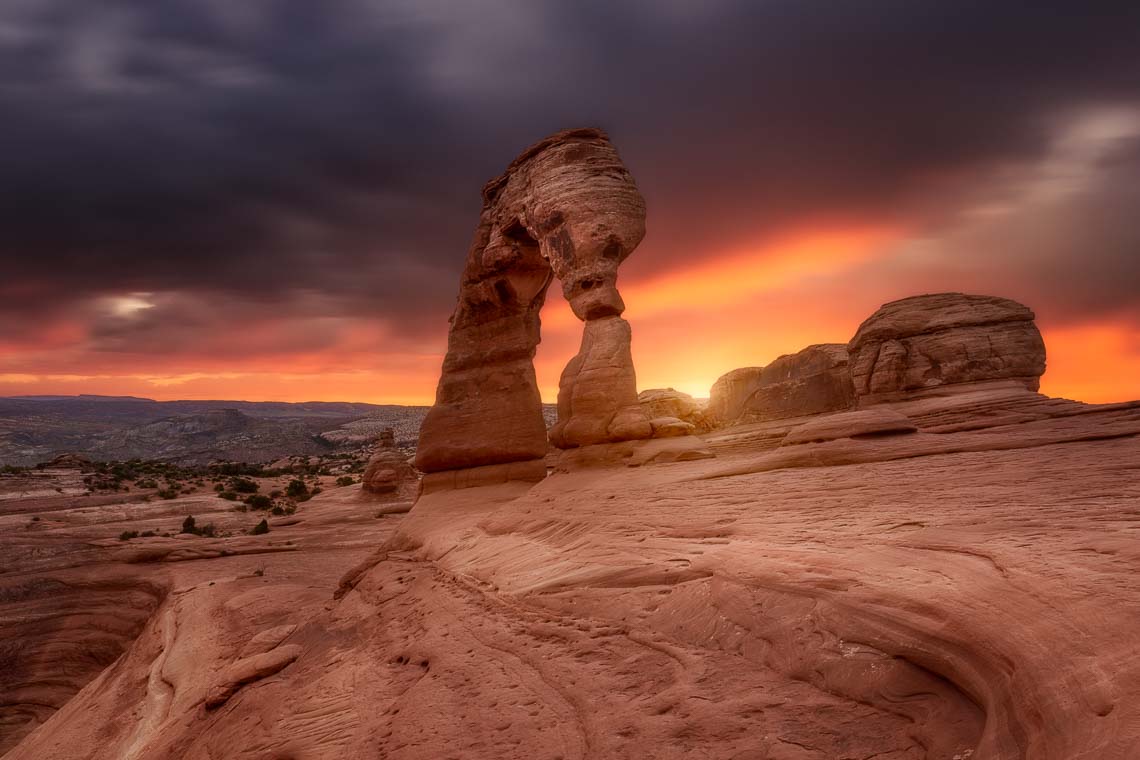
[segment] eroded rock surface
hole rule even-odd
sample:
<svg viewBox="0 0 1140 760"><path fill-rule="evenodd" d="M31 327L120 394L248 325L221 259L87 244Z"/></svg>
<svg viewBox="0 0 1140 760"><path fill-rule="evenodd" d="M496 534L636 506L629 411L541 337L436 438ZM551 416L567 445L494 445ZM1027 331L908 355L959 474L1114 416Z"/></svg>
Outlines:
<svg viewBox="0 0 1140 760"><path fill-rule="evenodd" d="M854 393L849 372L847 347L841 344L819 344L810 346L794 354L781 356L763 368L746 368L735 370L719 378L710 393L710 410L720 425L797 417L850 408L854 402Z"/></svg>
<svg viewBox="0 0 1140 760"><path fill-rule="evenodd" d="M539 337L539 314L550 282L557 277L575 315L586 323L581 350L561 376L558 419L550 439L561 448L652 436L652 427L637 403L636 384L629 349L630 329L621 316L625 307L616 287L617 269L644 236L645 205L629 173L602 131L583 129L558 133L528 148L501 175L484 186L482 214L464 271L436 400L423 425L415 464L427 473L541 459L547 451L547 437L532 362Z"/></svg>
<svg viewBox="0 0 1140 760"><path fill-rule="evenodd" d="M848 345L854 389L861 403L896 400L910 393L963 384L1004 381L1036 391L1045 368L1045 345L1034 322L1034 314L1028 307L1006 298L948 293L910 297L885 304L861 325Z"/></svg>
<svg viewBox="0 0 1140 760"><path fill-rule="evenodd" d="M763 367L746 367L733 370L721 376L711 387L707 413L714 425L723 426L733 423L742 416L746 402L759 387L763 374Z"/></svg>
<svg viewBox="0 0 1140 760"><path fill-rule="evenodd" d="M638 395L639 402L650 418L660 418L665 417L674 418L691 425L695 431L703 431L709 428L707 409L707 402L695 399L690 395L671 388L642 390Z"/></svg>
<svg viewBox="0 0 1140 760"><path fill-rule="evenodd" d="M388 498L402 497L410 499L414 497L418 489L419 477L415 469L410 463L406 454L395 448L394 432L390 428L382 431L378 437L375 449L366 466L362 477L361 486L362 493L366 496Z"/></svg>

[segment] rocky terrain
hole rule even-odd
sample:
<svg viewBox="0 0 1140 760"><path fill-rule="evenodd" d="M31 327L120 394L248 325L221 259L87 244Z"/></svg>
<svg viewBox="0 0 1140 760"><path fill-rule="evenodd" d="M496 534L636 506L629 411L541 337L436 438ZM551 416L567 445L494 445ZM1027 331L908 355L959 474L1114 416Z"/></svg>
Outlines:
<svg viewBox="0 0 1140 760"><path fill-rule="evenodd" d="M145 493L85 493L81 473L63 466L7 476L0 518L4 562L0 575L0 741L7 760L459 758L702 758L790 760L1126 760L1140 756L1140 583L1140 402L1092 406L1035 392L1047 358L1030 309L1005 299L957 294L925 295L888 304L867 319L848 343L817 346L719 379L707 406L665 388L637 394L615 279L617 265L640 238L640 199L606 136L592 130L561 133L529 149L484 191L484 213L467 264L435 406L423 425L416 457L422 482L388 440L380 441L360 484L337 485L318 473L261 478L256 492L283 491L299 478L311 497L273 515L204 491L148 502ZM585 324L582 350L564 374L557 423L547 438L531 366L541 294L556 276ZM211 530L181 531L189 514Z"/></svg>
<svg viewBox="0 0 1140 760"><path fill-rule="evenodd" d="M352 451L371 444L382 429L393 428L401 444L414 447L426 407L317 402L301 403L224 401L177 401L161 402L138 398L90 396L54 397L0 398L0 465L26 466L49 460L62 453L82 453L95 460L160 459L186 465L223 461L267 462L291 455L315 455Z"/></svg>

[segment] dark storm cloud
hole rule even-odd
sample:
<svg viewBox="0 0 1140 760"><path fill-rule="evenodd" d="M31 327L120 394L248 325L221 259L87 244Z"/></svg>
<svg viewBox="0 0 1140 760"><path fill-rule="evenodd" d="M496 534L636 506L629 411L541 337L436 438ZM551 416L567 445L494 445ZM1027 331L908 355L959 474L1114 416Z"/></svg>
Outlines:
<svg viewBox="0 0 1140 760"><path fill-rule="evenodd" d="M1057 120L1087 107L1140 101L1140 4L1070 4L1068 12L1019 3L606 2L480 3L334 1L241 3L199 0L85 3L15 0L0 7L0 258L0 311L8 330L24 329L34 317L98 295L182 290L209 299L239 298L285 311L298 291L322 293L342 314L400 318L408 328L437 322L451 307L457 274L478 212L479 187L528 142L568 125L598 124L610 130L649 200L652 255L630 260L633 277L725 244L817 217L879 217L935 226L949 218L993 172L1044 157ZM1081 253L1109 270L1109 262L1130 262L1132 206L1105 214L1097 248ZM1124 157L1116 179L1136 186L1136 160ZM1118 277L1106 277L1106 289L1119 301ZM1094 310L1100 303L1095 291L1081 301Z"/></svg>

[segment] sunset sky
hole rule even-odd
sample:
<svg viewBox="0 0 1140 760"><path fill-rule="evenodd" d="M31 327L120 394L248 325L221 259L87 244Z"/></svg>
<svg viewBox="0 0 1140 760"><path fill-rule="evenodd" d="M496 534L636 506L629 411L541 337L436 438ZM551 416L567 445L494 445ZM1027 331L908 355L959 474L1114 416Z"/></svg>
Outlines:
<svg viewBox="0 0 1140 760"><path fill-rule="evenodd" d="M677 0L543 2L412 0L162 0L80 3L69 0L5 0L0 15L0 395L97 393L169 399L330 400L431 403L463 262L478 217L481 186L528 144L561 128L598 125L608 131L647 199L649 234L620 271L640 388L671 386L703 397L718 375L820 342L846 342L879 304L908 295L953 290L1011 297L1034 308L1049 351L1043 392L1091 401L1140 399L1140 3L1071 3L1065 12L1036 3L902 0L857 2ZM536 364L545 397L554 399L560 369L576 351L582 328L552 287Z"/></svg>

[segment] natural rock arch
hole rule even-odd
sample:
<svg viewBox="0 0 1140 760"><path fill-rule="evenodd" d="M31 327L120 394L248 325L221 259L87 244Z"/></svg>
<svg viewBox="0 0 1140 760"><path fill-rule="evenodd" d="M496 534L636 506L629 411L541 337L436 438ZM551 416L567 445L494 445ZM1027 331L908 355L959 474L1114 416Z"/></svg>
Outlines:
<svg viewBox="0 0 1140 760"><path fill-rule="evenodd" d="M483 189L483 210L462 276L457 306L450 320L448 346L435 401L421 428L416 465L427 473L495 465L511 465L525 476L544 476L548 440L532 361L540 338L539 312L552 279L558 279L575 315L585 323L581 349L561 374L557 423L550 432L550 441L561 448L648 438L654 433L649 417L639 406L630 347L630 326L621 316L626 307L616 287L617 269L642 240L645 230L645 203L607 135L593 128L559 132L528 148ZM533 463L520 471L516 463Z"/></svg>

